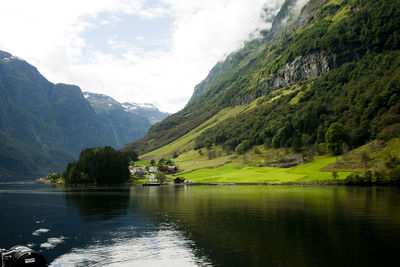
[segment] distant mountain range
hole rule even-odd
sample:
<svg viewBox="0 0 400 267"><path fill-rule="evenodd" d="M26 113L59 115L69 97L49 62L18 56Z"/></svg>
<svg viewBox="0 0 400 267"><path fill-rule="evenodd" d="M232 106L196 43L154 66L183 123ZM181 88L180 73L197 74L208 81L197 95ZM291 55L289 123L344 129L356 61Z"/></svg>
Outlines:
<svg viewBox="0 0 400 267"><path fill-rule="evenodd" d="M153 106L140 109L141 104L127 103L121 104L110 97L102 95L87 93L83 94L78 86L63 84L53 84L40 74L36 68L25 61L6 52L0 50L0 176L13 175L37 175L60 170L65 168L66 163L77 159L81 150L85 148L110 145L118 149L127 143L144 136L150 127L150 122L155 122L168 114L160 112ZM136 112L132 111L136 105Z"/></svg>

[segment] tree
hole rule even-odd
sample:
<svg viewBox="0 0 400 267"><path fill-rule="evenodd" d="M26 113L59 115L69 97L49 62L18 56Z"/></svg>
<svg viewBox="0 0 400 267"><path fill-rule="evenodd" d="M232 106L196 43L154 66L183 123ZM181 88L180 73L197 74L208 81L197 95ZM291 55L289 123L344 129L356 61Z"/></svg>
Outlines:
<svg viewBox="0 0 400 267"><path fill-rule="evenodd" d="M239 154L243 154L251 148L252 144L250 140L245 140L239 144L235 149L235 151Z"/></svg>
<svg viewBox="0 0 400 267"><path fill-rule="evenodd" d="M128 151L121 152L130 160L128 161L138 161L138 153L132 150Z"/></svg>
<svg viewBox="0 0 400 267"><path fill-rule="evenodd" d="M157 172L155 176L155 177L162 185L167 179L166 175L162 172Z"/></svg>
<svg viewBox="0 0 400 267"><path fill-rule="evenodd" d="M207 156L209 160L214 159L216 156L216 151L214 150L210 150L209 152L208 150Z"/></svg>
<svg viewBox="0 0 400 267"><path fill-rule="evenodd" d="M159 170L159 171L163 172L166 171L167 165L166 160L163 158L161 158L158 163L157 166Z"/></svg>
<svg viewBox="0 0 400 267"><path fill-rule="evenodd" d="M302 147L302 143L301 136L297 133L296 132L292 138L292 146L294 151L296 152L300 152Z"/></svg>
<svg viewBox="0 0 400 267"><path fill-rule="evenodd" d="M366 151L363 151L361 154L361 160L363 164L365 169L369 168L368 167L368 163L370 159Z"/></svg>
<svg viewBox="0 0 400 267"><path fill-rule="evenodd" d="M325 135L325 140L327 144L328 149L335 155L339 155L341 153L341 149L342 145L347 139L347 135L342 124L337 122L335 122L330 125Z"/></svg>
<svg viewBox="0 0 400 267"><path fill-rule="evenodd" d="M127 182L130 178L129 169L128 169L131 157L124 152L117 151L109 146L101 148L92 148L83 150L80 155L78 162L68 164L67 168L66 168L64 177L67 184L91 183L102 184L118 184Z"/></svg>

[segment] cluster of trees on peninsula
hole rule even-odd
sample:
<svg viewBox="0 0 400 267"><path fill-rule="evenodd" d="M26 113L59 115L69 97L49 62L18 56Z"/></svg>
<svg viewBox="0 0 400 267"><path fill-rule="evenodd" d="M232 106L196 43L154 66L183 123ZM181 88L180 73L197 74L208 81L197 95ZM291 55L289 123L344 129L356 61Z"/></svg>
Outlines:
<svg viewBox="0 0 400 267"><path fill-rule="evenodd" d="M132 151L122 152L116 150L109 146L104 147L84 149L80 154L78 161L76 162L69 163L63 173L55 174L48 177L52 179L59 178L63 178L66 184L103 184L107 185L114 184L122 184L130 181L130 175L129 168L130 162L138 160L138 156L136 152Z"/></svg>

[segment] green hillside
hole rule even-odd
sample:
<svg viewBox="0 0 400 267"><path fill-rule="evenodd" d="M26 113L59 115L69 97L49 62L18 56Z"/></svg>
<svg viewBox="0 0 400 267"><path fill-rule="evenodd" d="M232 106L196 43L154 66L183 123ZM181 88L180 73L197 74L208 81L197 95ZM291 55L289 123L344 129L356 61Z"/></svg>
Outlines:
<svg viewBox="0 0 400 267"><path fill-rule="evenodd" d="M296 1L286 1L272 23L273 27L260 38L246 43L244 47L213 67L206 79L197 86L191 99L184 109L152 127L146 137L127 145L122 149L139 151L143 159L175 158L183 173L193 171L188 177L201 182L202 172L207 173L206 178L221 182L237 182L233 173L238 172L239 177L244 177L243 172L251 172L247 177L258 177L255 172L272 171L267 169L257 170L252 168L267 165L297 155L303 155L303 159L314 161L313 171L307 171L311 176L298 171L300 167L288 170L273 170L294 178L278 180L294 182L299 179L316 177L329 178L332 170L342 170L339 166L329 169L331 157L314 158L319 155L347 153L375 140L381 145L377 152L381 157L368 168L372 170L381 167L391 154L383 153L391 141L400 136L400 28L400 1L344 0L310 0L300 11L293 8ZM328 129L335 140L325 145ZM355 166L344 171L361 171L366 169ZM359 162L363 157L355 152L354 160ZM195 170L210 167L215 169L208 171ZM267 182L262 174L259 182ZM339 178L345 178L344 174L339 172ZM340 139L335 131L341 131ZM326 168L327 174L319 171Z"/></svg>
<svg viewBox="0 0 400 267"><path fill-rule="evenodd" d="M400 122L399 52L400 42L399 32L400 12L398 8L400 1L330 1L312 0L299 12L290 9L291 5L283 6L291 11L285 26L272 30L262 38L247 43L244 48L233 54L211 71L209 77L198 86L192 99L184 109L152 127L147 136L134 143L128 144L125 149L133 149L142 154L152 151L170 143L187 134L207 121L224 109L241 105L247 105L260 97L257 108L230 119L221 124L210 127L195 138L196 148L222 144L225 150L235 151L239 145L246 150L255 145L263 144L274 147L301 147L305 145L324 142L325 134L331 123L340 122L348 134L346 142L351 149L388 132L388 128Z"/></svg>

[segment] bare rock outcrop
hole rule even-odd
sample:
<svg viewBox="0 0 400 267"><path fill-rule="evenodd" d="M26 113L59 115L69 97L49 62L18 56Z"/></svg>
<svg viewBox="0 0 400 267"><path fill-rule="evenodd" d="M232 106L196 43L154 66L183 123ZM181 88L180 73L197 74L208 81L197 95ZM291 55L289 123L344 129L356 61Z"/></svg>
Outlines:
<svg viewBox="0 0 400 267"><path fill-rule="evenodd" d="M293 61L286 63L281 75L277 75L273 77L266 81L264 86L274 89L285 86L285 85L299 81L299 80L312 78L320 76L326 73L336 65L334 60L330 59L321 52L314 52L309 54L301 56L297 56Z"/></svg>

